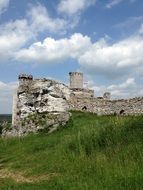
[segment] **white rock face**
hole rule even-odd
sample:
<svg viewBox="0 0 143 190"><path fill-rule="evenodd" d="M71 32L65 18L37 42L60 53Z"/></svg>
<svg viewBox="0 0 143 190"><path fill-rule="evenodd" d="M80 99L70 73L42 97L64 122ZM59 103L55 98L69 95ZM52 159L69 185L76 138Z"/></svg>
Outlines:
<svg viewBox="0 0 143 190"><path fill-rule="evenodd" d="M42 79L38 80L37 78L37 80L25 81L20 82L20 84L17 91L17 109L15 109L16 114L15 112L14 114L16 115L15 120L13 123L14 124L11 130L10 131L4 130L3 131L3 136L23 136L28 134L29 133L35 133L44 129L47 129L48 132L52 132L58 128L58 126L65 125L68 121L70 117L69 109L69 105L68 101L70 97L70 89L65 85L52 80Z"/></svg>
<svg viewBox="0 0 143 190"><path fill-rule="evenodd" d="M68 101L70 97L70 89L66 86L64 84L58 83L54 81L50 80L46 80L42 79L44 80L33 80L29 86L24 85L20 85L18 91L18 110L20 111L19 116L21 118L23 118L27 116L32 113L39 113L50 112L48 113L55 112L67 112L69 109Z"/></svg>

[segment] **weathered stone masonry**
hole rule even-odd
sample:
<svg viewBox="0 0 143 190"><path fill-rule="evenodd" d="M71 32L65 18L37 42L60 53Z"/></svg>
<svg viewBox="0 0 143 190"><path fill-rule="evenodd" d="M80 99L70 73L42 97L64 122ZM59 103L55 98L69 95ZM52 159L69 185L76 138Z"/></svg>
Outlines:
<svg viewBox="0 0 143 190"><path fill-rule="evenodd" d="M129 115L138 115L143 114L143 97L141 97L129 99L111 100L111 96L110 92L105 92L103 95L103 97L94 97L94 91L89 89L78 88L73 88L73 86L70 86L71 91L72 89L70 96L70 109L75 110L82 110L92 112L97 114L98 115L109 115L113 114L122 115L120 114ZM71 74L70 72L70 81L72 75L72 79L73 81L73 76L75 76L75 81L77 80L77 76L79 77L83 76L81 74L78 75L77 73ZM83 77L82 78L82 83L83 81Z"/></svg>
<svg viewBox="0 0 143 190"><path fill-rule="evenodd" d="M33 79L33 76L24 74L19 76L19 85L13 99L13 127L11 131L4 131L2 136L22 136L27 134L31 132L36 132L45 128L48 128L49 132L56 130L59 125L65 125L69 119L70 115L69 110L76 110L92 112L98 115L109 115L114 114L121 115L138 115L143 114L143 97L136 98L130 99L124 100L126 99L114 100L110 99L110 93L106 91L102 97L94 97L94 91L90 89L83 88L83 74L75 72L70 72L70 85L69 87L64 84L57 82L53 80L45 79Z"/></svg>
<svg viewBox="0 0 143 190"><path fill-rule="evenodd" d="M17 93L14 99L13 106L14 104L13 113L13 123L20 119L25 117L32 113L41 113L46 112L50 113L50 112L54 113L63 112L67 112L70 110L83 110L96 113L96 114L101 115L121 114L130 115L138 115L143 113L143 97L134 98L130 99L110 100L111 96L109 92L104 93L103 97L94 97L94 91L90 89L83 89L83 74L76 72L70 72L70 87L56 81L47 79L34 79L33 81L33 76L29 75L19 75L19 86L17 90Z"/></svg>
<svg viewBox="0 0 143 190"><path fill-rule="evenodd" d="M142 97L140 98L126 99L128 100L123 99L119 100L110 100L94 98L85 98L72 96L70 101L72 106L71 109L76 110L84 110L95 113L98 115L110 115L114 114L121 115L139 115L143 114L143 99Z"/></svg>

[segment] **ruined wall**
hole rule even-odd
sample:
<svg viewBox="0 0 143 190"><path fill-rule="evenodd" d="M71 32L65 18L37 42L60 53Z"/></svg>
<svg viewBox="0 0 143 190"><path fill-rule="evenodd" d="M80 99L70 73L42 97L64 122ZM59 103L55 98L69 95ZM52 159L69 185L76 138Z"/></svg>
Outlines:
<svg viewBox="0 0 143 190"><path fill-rule="evenodd" d="M61 83L52 80L46 79L37 79L33 80L33 77L28 75L19 75L19 86L17 92L14 97L13 104L13 125L16 125L16 122L29 115L33 113L45 113L43 112L52 113L61 113L68 112L70 109L75 110L85 110L91 112L97 113L99 115L123 114L128 115L135 115L143 113L143 98L136 98L125 100L124 99L118 100L110 100L110 94L106 92L102 98L94 98L94 91L89 89L83 89L77 88L71 89L65 85Z"/></svg>
<svg viewBox="0 0 143 190"><path fill-rule="evenodd" d="M94 90L86 89L82 89L76 88L71 90L71 94L74 98L74 95L76 97L89 98L94 97Z"/></svg>
<svg viewBox="0 0 143 190"><path fill-rule="evenodd" d="M94 90L84 89L78 89L80 88L71 89L65 85L61 83L52 80L44 79L38 79L34 80L30 78L30 81L23 80L20 78L19 86L17 91L17 95L14 96L13 119L13 124L16 124L16 122L32 113L42 113L46 112L51 113L57 113L61 112L62 113L67 112L71 109L72 110L85 110L91 112L97 113L99 115L123 114L128 115L132 115L143 114L143 98L136 98L125 100L124 99L118 100L111 100L107 97L108 98L94 98Z"/></svg>
<svg viewBox="0 0 143 190"><path fill-rule="evenodd" d="M72 95L70 100L71 104L71 109L74 110L84 110L95 113L99 115L110 115L115 114L134 115L138 115L143 114L143 99L142 97L140 98L126 99L128 100L123 99L119 100L110 100L94 98L90 98L76 97Z"/></svg>
<svg viewBox="0 0 143 190"><path fill-rule="evenodd" d="M47 129L51 132L57 129L60 125L64 125L69 120L70 116L69 110L76 110L92 112L98 115L110 115L114 114L121 115L119 114L130 115L138 115L143 114L143 97L139 98L135 98L126 100L123 99L119 100L110 100L110 93L104 93L103 97L97 98L94 97L94 91L89 89L80 88L83 84L83 76L78 73L71 73L75 77L73 81L71 81L71 86L78 88L71 88L61 83L57 82L53 80L45 79L37 79L33 80L33 76L23 74L19 76L19 85L16 93L13 99L13 118L12 122L13 126L12 130L8 131L6 129L3 133L3 136L22 136L32 132L35 133L40 130Z"/></svg>

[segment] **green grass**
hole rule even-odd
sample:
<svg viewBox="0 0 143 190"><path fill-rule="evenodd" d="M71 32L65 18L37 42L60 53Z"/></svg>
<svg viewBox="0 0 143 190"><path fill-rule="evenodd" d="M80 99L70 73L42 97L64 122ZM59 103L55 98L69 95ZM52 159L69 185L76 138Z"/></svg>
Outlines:
<svg viewBox="0 0 143 190"><path fill-rule="evenodd" d="M4 139L0 139L0 176L4 176L0 180L0 189L3 190L142 190L143 188L143 116L133 117L127 117L107 116L97 117L96 115L89 113L73 112L72 118L67 127L61 129L49 135L43 133L36 135L31 135L24 138ZM31 179L31 182L28 182L27 179Z"/></svg>

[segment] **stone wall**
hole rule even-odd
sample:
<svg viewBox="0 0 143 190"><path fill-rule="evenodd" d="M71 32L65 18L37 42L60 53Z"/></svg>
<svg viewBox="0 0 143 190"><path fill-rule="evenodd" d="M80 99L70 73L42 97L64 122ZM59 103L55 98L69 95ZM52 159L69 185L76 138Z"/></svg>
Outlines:
<svg viewBox="0 0 143 190"><path fill-rule="evenodd" d="M71 94L74 98L74 95L76 97L89 98L94 97L94 90L87 89L83 89L75 88L73 89L71 89Z"/></svg>
<svg viewBox="0 0 143 190"><path fill-rule="evenodd" d="M143 99L142 97L140 98L126 99L128 100L123 99L117 100L110 100L94 98L90 98L76 97L71 95L70 103L72 111L73 110L83 110L95 113L98 115L110 115L114 114L121 115L119 114L130 115L138 115L143 114Z"/></svg>

